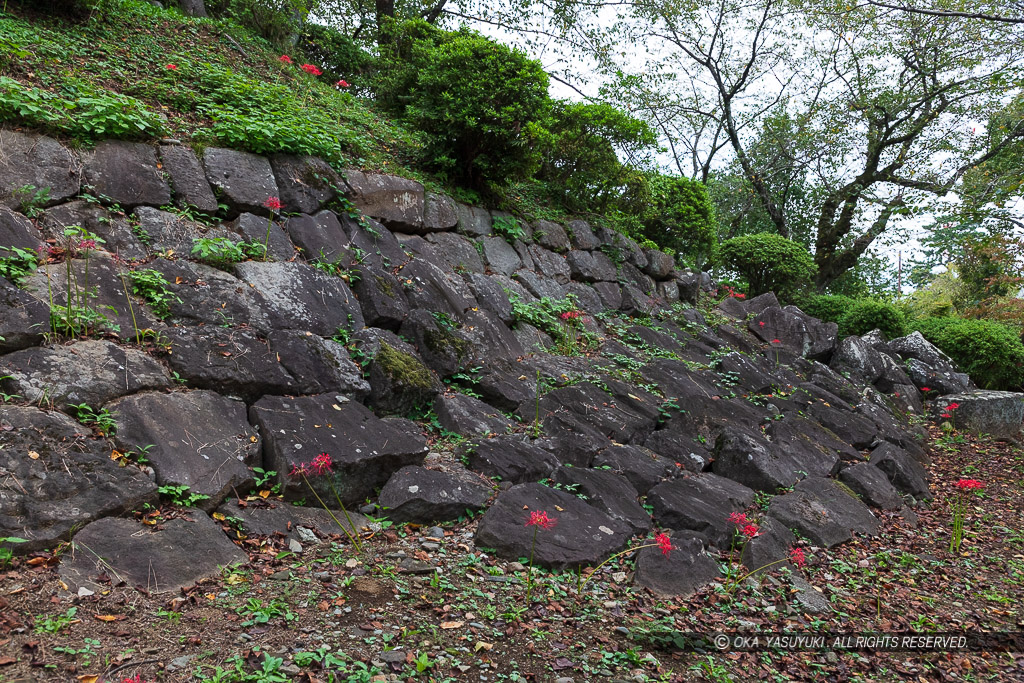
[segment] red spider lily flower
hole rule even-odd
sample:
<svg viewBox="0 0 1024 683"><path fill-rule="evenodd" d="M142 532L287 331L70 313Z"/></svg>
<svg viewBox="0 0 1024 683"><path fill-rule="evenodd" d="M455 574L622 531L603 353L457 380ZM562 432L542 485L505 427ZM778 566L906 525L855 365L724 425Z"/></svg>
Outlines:
<svg viewBox="0 0 1024 683"><path fill-rule="evenodd" d="M746 298L746 295L742 293L738 293L733 295L734 297L738 299L743 300Z"/></svg>
<svg viewBox="0 0 1024 683"><path fill-rule="evenodd" d="M757 526L753 524L748 524L740 530L742 534L748 538L753 538L759 534L759 530Z"/></svg>
<svg viewBox="0 0 1024 683"><path fill-rule="evenodd" d="M928 392L932 390L928 387L922 387L919 389L923 392Z"/></svg>
<svg viewBox="0 0 1024 683"><path fill-rule="evenodd" d="M126 677L122 679L122 683L144 683L141 674L137 674L133 677L129 677L131 678Z"/></svg>
<svg viewBox="0 0 1024 683"><path fill-rule="evenodd" d="M728 520L734 524L738 526L742 526L747 525L749 521L744 513L733 512L729 516Z"/></svg>
<svg viewBox="0 0 1024 683"><path fill-rule="evenodd" d="M547 530L549 530L555 526L556 518L549 518L546 511L531 511L528 521L525 524L525 526L535 526Z"/></svg>
<svg viewBox="0 0 1024 683"><path fill-rule="evenodd" d="M311 64L304 64L300 67L303 71L314 76L318 76L322 75L322 71L316 66Z"/></svg>
<svg viewBox="0 0 1024 683"><path fill-rule="evenodd" d="M176 64L172 63L168 63L165 67L167 70L176 71L178 70L178 66Z"/></svg>
<svg viewBox="0 0 1024 683"><path fill-rule="evenodd" d="M671 540L669 536L663 532L655 534L655 540L663 555L668 556L672 548Z"/></svg>
<svg viewBox="0 0 1024 683"><path fill-rule="evenodd" d="M342 80L337 81L335 85L337 87L342 88L346 88L350 87L350 84L343 79L340 79Z"/></svg>
<svg viewBox="0 0 1024 683"><path fill-rule="evenodd" d="M560 318L564 321L573 320L580 318L582 314L580 311L574 311L570 311L564 312L560 314Z"/></svg>
<svg viewBox="0 0 1024 683"><path fill-rule="evenodd" d="M946 412L951 412L959 408L961 406L957 403L955 402L951 402L946 408Z"/></svg>
<svg viewBox="0 0 1024 683"><path fill-rule="evenodd" d="M280 62L287 64L292 64L293 60L287 55L282 55L279 59Z"/></svg>
<svg viewBox="0 0 1024 683"><path fill-rule="evenodd" d="M759 324L760 327L763 327L767 324L763 321L760 321Z"/></svg>
<svg viewBox="0 0 1024 683"><path fill-rule="evenodd" d="M941 416L943 418L952 418L952 414L948 413L942 413Z"/></svg>
<svg viewBox="0 0 1024 683"><path fill-rule="evenodd" d="M309 463L309 467L312 473L316 475L322 475L332 472L333 462L331 456L327 453L320 453Z"/></svg>
<svg viewBox="0 0 1024 683"><path fill-rule="evenodd" d="M264 207L275 211L281 209L283 205L279 198L271 196L267 198L263 205Z"/></svg>
<svg viewBox="0 0 1024 683"><path fill-rule="evenodd" d="M97 245L95 240L91 239L87 239L81 241L78 246L78 249L84 250L96 248Z"/></svg>
<svg viewBox="0 0 1024 683"><path fill-rule="evenodd" d="M774 344L781 344L781 340L780 340L776 338L776 339L771 340L771 343Z"/></svg>
<svg viewBox="0 0 1024 683"><path fill-rule="evenodd" d="M972 490L985 488L981 481L970 479L961 479L956 482L956 487L962 490Z"/></svg>
<svg viewBox="0 0 1024 683"><path fill-rule="evenodd" d="M798 566L796 567L802 567L805 565L806 561L805 555L802 549L797 547L790 548L789 556L792 562Z"/></svg>
<svg viewBox="0 0 1024 683"><path fill-rule="evenodd" d="M304 463L300 464L293 464L291 469L288 475L293 477L306 475L309 472L307 464Z"/></svg>

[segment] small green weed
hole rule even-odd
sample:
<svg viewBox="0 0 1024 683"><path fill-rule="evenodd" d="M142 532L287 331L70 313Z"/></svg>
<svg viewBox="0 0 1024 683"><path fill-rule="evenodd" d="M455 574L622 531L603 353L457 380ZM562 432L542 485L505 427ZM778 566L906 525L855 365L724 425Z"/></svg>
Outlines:
<svg viewBox="0 0 1024 683"><path fill-rule="evenodd" d="M209 499L208 495L193 493L187 485L164 485L157 488L159 495L168 497L173 504L183 507L192 507L197 503Z"/></svg>

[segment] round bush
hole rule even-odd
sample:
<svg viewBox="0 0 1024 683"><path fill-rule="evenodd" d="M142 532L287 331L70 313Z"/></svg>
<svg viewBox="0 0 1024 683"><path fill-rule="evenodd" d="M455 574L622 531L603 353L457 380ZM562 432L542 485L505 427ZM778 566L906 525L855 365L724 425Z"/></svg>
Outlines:
<svg viewBox="0 0 1024 683"><path fill-rule="evenodd" d="M801 244L772 233L761 233L733 238L721 243L718 260L721 265L739 274L747 283L750 297L772 291L782 298L786 298L808 287L817 270L810 253Z"/></svg>
<svg viewBox="0 0 1024 683"><path fill-rule="evenodd" d="M914 326L926 338L947 354L982 388L1020 391L1024 382L1024 346L1016 332L1004 325L992 321L944 317L933 317L918 321Z"/></svg>
<svg viewBox="0 0 1024 683"><path fill-rule="evenodd" d="M846 313L856 305L857 300L848 296L838 295L810 295L799 299L798 304L799 308L809 315L827 322L838 322Z"/></svg>
<svg viewBox="0 0 1024 683"><path fill-rule="evenodd" d="M663 247L667 247L698 268L713 256L717 241L713 208L705 184L683 177L656 175L649 177L651 202L644 216L643 235Z"/></svg>
<svg viewBox="0 0 1024 683"><path fill-rule="evenodd" d="M479 188L527 178L539 168L541 157L537 142L542 135L549 114L548 77L539 62L528 58L524 53L472 32L460 31L446 36L437 43L421 42L413 46L413 62L422 66L416 71L416 82L405 111L410 122L431 136L426 151L428 163L451 178Z"/></svg>
<svg viewBox="0 0 1024 683"><path fill-rule="evenodd" d="M906 332L906 321L901 310L890 304L875 300L865 299L855 302L838 321L840 334L844 336L865 334L875 329L879 329L888 340L903 336Z"/></svg>

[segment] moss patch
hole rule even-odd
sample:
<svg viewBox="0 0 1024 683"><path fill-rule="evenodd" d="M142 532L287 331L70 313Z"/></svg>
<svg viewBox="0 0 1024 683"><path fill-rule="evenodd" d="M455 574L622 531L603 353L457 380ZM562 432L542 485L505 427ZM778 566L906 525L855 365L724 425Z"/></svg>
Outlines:
<svg viewBox="0 0 1024 683"><path fill-rule="evenodd" d="M470 344L466 341L458 337L446 330L438 328L439 329L427 329L424 333L424 342L429 349L433 352L440 355L446 355L450 354L460 361L468 356L470 352Z"/></svg>
<svg viewBox="0 0 1024 683"><path fill-rule="evenodd" d="M417 359L409 354L382 343L375 359L381 370L396 383L402 386L427 390L431 389L433 385L433 379L428 369Z"/></svg>

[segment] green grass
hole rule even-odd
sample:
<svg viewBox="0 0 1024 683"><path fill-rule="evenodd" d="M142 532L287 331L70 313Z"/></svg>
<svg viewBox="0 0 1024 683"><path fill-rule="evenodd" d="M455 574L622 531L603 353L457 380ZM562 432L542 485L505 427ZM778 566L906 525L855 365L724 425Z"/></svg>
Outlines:
<svg viewBox="0 0 1024 683"><path fill-rule="evenodd" d="M280 62L281 53L269 43L226 20L187 18L176 9L161 10L139 0L121 0L116 10L79 21L62 15L32 13L11 2L0 20L0 121L29 126L82 145L106 138L149 140L168 135L192 143L194 147L223 146L264 154L287 153L319 155L340 167L358 167L420 177L414 165L422 145L420 136L375 113L370 102L301 71L302 57L292 52L293 64Z"/></svg>

